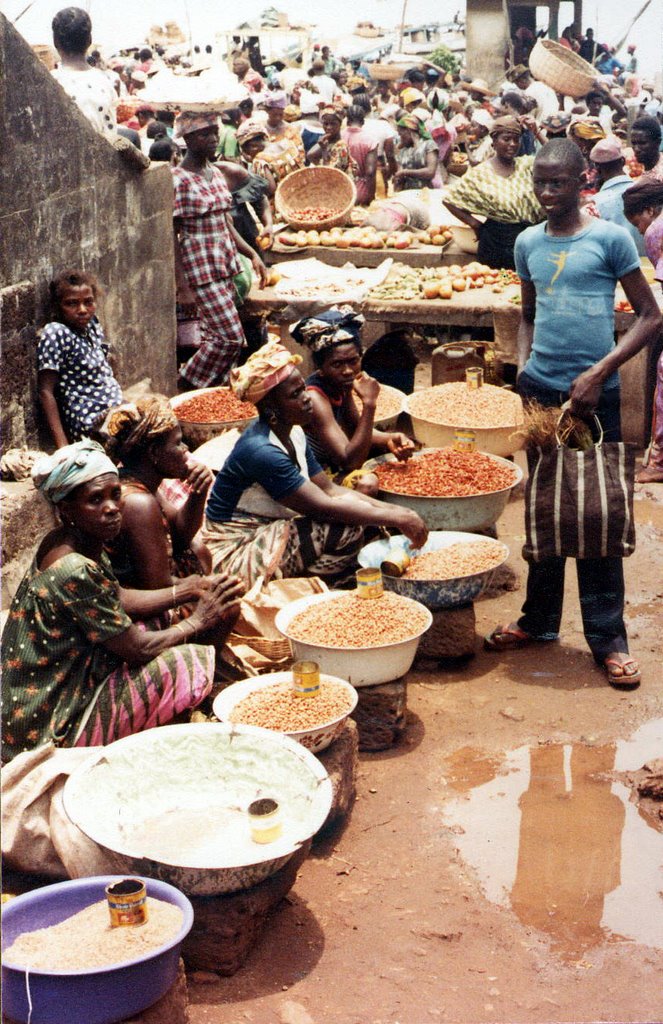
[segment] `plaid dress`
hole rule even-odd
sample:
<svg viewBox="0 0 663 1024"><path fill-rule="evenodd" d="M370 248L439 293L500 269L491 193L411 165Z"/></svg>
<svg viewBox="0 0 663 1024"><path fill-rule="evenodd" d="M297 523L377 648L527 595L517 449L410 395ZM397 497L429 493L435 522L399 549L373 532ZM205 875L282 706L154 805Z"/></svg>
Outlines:
<svg viewBox="0 0 663 1024"><path fill-rule="evenodd" d="M246 341L235 303L234 276L241 271L237 250L225 217L232 207L232 198L221 171L213 167L211 180L177 166L172 169L175 189L174 216L180 223L179 237L183 268L189 285L195 293L201 325L201 344L197 352L181 369L181 376L195 389L226 383L230 369L236 362Z"/></svg>

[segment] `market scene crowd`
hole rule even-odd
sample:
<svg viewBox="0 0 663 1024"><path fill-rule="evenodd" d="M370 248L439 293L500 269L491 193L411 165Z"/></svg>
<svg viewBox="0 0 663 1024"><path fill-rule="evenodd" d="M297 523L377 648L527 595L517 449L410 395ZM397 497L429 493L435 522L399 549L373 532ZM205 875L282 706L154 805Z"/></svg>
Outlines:
<svg viewBox="0 0 663 1024"><path fill-rule="evenodd" d="M90 51L94 32L87 12L70 6L53 18L54 78L109 143L122 137L149 161L168 164L172 178L178 360L177 395L125 393L113 370L112 346L100 319L105 283L81 265L52 267L50 319L39 327L34 370L41 419L50 443L31 464L32 481L55 511L58 526L35 544L33 559L12 601L2 635L4 764L49 742L59 748L100 746L202 712L211 719L211 701L228 682L226 655L245 603L270 582L315 578L332 591L355 588L359 553L372 541L398 536L413 560L436 534L419 507L392 501L381 471L410 473L423 446L407 416L380 419L380 396L409 373L413 392L415 359L406 340L383 339L372 349L360 303L316 302L281 329L251 303L279 286L276 252L315 245L379 249L398 260L404 235L434 244L432 223L463 232L470 245L428 298L450 301L462 289L514 287L520 317L513 366L481 370L486 403L497 383L523 411L517 425L527 432L536 416L558 429L564 415L588 432L591 452L620 447L620 368L644 349L657 369L651 395L651 438L635 482L663 486L663 355L658 355L663 258L663 155L661 98L639 72L635 46L622 52L565 28L559 43L591 65L593 82L584 96L565 95L533 75L529 62L535 38L523 31L515 36L499 84L421 60L394 78L317 44L299 67L265 66L258 47L241 45L224 60L233 100L158 105L159 75L191 75L217 60L213 47L174 57L160 46L114 55ZM532 552L542 537L532 528L546 487L539 449L527 447L527 574L521 617L495 626L483 643L495 655L561 639L565 564L574 557L585 642L608 685L630 691L647 681L627 637L623 564L629 527L609 504L603 548L584 542L575 554L559 545ZM287 223L284 183L300 171L327 168L342 172L353 185L354 207L343 225L303 230ZM210 417L237 422L244 402L249 422L224 452L220 468L186 446L181 404L219 386L232 413ZM451 488L464 470L452 468L483 450L455 433L450 457ZM619 286L629 325L615 334L615 291ZM305 212L314 224L331 213L317 197ZM421 212L436 194L442 219ZM365 232L363 241L342 242L344 230ZM465 388L465 370L446 385ZM558 515L559 490L546 514ZM503 470L514 465L510 448Z"/></svg>

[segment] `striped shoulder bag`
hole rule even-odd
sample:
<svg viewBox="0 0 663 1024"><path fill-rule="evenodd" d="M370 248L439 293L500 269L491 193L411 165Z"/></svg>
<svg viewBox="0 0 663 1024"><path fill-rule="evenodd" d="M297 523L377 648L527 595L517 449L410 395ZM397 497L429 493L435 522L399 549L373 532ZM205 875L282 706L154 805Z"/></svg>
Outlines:
<svg viewBox="0 0 663 1024"><path fill-rule="evenodd" d="M529 474L525 489L526 539L522 556L528 561L539 562L552 557L594 558L630 556L635 548L635 526L633 510L635 459L635 446L621 442L604 443L601 425L597 418L599 437L594 447L584 451L572 449L561 443L558 435L556 448L551 450L536 449L528 454Z"/></svg>

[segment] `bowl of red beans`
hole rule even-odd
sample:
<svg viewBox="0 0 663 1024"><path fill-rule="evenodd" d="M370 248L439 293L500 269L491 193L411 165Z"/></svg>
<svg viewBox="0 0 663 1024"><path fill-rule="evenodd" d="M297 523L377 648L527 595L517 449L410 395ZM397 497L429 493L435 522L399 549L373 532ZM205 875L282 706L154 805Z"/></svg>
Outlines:
<svg viewBox="0 0 663 1024"><path fill-rule="evenodd" d="M234 428L241 431L258 418L257 408L251 403L240 400L229 387L220 386L195 390L180 394L170 399L170 404L181 426L183 438L190 448L194 449L225 432Z"/></svg>
<svg viewBox="0 0 663 1024"><path fill-rule="evenodd" d="M458 451L452 448L425 449L401 463L391 454L368 461L364 467L378 476L379 498L390 503L401 505L416 511L431 530L444 530L477 531L493 526L507 505L511 491L522 481L522 470L516 464L496 455L474 451Z"/></svg>

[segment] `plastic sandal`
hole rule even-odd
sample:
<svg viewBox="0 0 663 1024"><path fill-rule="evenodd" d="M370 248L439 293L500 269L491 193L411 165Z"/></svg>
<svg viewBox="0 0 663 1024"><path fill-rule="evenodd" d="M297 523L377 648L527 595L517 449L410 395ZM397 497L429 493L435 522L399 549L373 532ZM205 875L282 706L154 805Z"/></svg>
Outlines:
<svg viewBox="0 0 663 1024"><path fill-rule="evenodd" d="M641 679L641 674L638 662L634 659L630 658L625 661L621 662L613 658L606 658L603 663L608 673L608 681L610 685L617 689L635 689L640 685ZM632 667L634 667L634 671L626 671Z"/></svg>
<svg viewBox="0 0 663 1024"><path fill-rule="evenodd" d="M502 651L521 648L533 643L535 639L518 627L519 626L499 625L488 635L484 637L484 649L491 651Z"/></svg>

